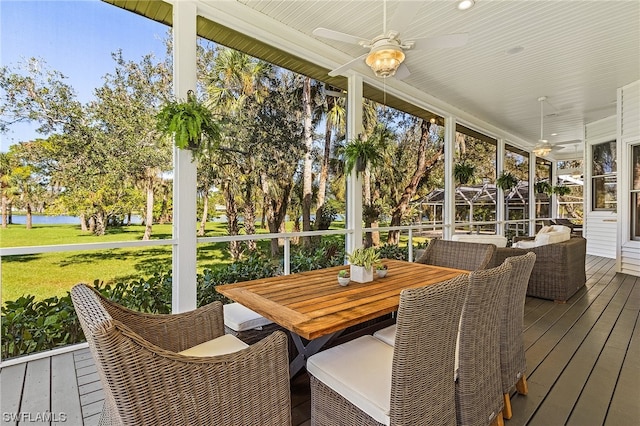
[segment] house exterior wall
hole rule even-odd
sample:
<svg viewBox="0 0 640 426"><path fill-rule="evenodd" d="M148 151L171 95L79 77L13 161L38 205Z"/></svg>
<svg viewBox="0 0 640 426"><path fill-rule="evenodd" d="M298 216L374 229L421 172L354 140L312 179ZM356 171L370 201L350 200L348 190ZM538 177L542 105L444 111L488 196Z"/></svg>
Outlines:
<svg viewBox="0 0 640 426"><path fill-rule="evenodd" d="M640 144L640 80L618 89L617 140L617 161L619 173L618 180L618 214L620 219L618 223L618 237L619 245L617 249L617 271L640 277L640 241L631 239L631 228L632 216L631 202L632 176L633 176L631 151L633 146Z"/></svg>
<svg viewBox="0 0 640 426"><path fill-rule="evenodd" d="M585 130L584 170L585 184L584 198L585 202L584 214L584 235L587 240L587 254L611 258L616 258L617 249L618 221L617 212L593 210L592 205L593 194L592 189L592 145L616 140L616 116L611 116L586 125Z"/></svg>

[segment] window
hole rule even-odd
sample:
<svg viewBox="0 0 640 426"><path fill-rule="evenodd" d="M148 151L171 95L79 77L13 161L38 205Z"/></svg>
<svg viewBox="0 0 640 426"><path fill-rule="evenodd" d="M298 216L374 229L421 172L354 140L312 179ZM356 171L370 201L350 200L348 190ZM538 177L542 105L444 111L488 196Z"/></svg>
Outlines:
<svg viewBox="0 0 640 426"><path fill-rule="evenodd" d="M640 240L640 145L636 145L631 147L632 152L631 174L632 181L630 186L631 190L631 240Z"/></svg>
<svg viewBox="0 0 640 426"><path fill-rule="evenodd" d="M517 186L510 191L505 192L504 207L505 205L505 219L512 222L505 225L505 235L519 235L528 234L528 222L523 220L529 218L529 154L519 148L506 144L505 146L504 171L510 173L517 178L518 182Z"/></svg>
<svg viewBox="0 0 640 426"><path fill-rule="evenodd" d="M592 210L602 210L615 211L617 200L616 194L617 188L617 183L616 144L615 140L605 143L594 145L592 147Z"/></svg>

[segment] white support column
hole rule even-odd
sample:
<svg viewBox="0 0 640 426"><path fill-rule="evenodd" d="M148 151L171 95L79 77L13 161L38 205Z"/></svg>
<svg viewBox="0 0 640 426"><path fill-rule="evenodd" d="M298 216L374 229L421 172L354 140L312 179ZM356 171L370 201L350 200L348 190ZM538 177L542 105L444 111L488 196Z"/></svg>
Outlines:
<svg viewBox="0 0 640 426"><path fill-rule="evenodd" d="M497 226L496 233L499 235L505 235L505 225L503 222L508 219L506 212L505 205L506 195L502 189L496 187L496 216ZM504 170L504 162L506 150L505 149L505 141L501 138L497 140L496 159L496 179Z"/></svg>
<svg viewBox="0 0 640 426"><path fill-rule="evenodd" d="M196 214L197 168L190 151L174 148L174 184L173 235L176 241L173 247L173 271L172 312L177 313L195 309L197 298L196 271ZM174 94L181 99L186 99L188 90L196 90L197 75L196 70L196 24L197 10L196 3L192 1L173 2L173 74Z"/></svg>
<svg viewBox="0 0 640 426"><path fill-rule="evenodd" d="M558 200L557 196L554 192L550 197L549 201L550 205L549 206L549 210L550 218L553 219L559 217L558 212ZM552 179L551 185L555 186L558 185L558 176L557 161L553 160L555 161L551 161Z"/></svg>
<svg viewBox="0 0 640 426"><path fill-rule="evenodd" d="M454 232L455 228L455 195L456 183L453 174L454 159L455 151L456 129L456 121L454 116L445 117L445 138L444 142L445 146L444 154L445 162L445 189L443 220L443 239L450 239Z"/></svg>
<svg viewBox="0 0 640 426"><path fill-rule="evenodd" d="M537 158L534 153L530 153L529 170L529 193L528 197L529 201L529 236L535 235L536 211L536 204L537 204L535 187L536 175L536 164Z"/></svg>
<svg viewBox="0 0 640 426"><path fill-rule="evenodd" d="M346 236L346 245L345 249L348 254L356 248L362 246L363 237L362 224L362 204L363 200L362 187L362 177L354 171L347 176L346 201L346 228L353 231ZM347 140L355 138L362 130L363 90L363 81L361 76L354 74L350 74L348 81L347 104Z"/></svg>

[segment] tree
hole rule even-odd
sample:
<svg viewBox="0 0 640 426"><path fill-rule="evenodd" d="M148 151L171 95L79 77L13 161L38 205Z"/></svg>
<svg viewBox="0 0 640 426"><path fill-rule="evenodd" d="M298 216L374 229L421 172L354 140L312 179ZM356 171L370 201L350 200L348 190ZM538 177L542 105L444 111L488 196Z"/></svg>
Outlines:
<svg viewBox="0 0 640 426"><path fill-rule="evenodd" d="M327 182L329 174L334 132L337 138L344 136L346 124L345 122L346 118L345 97L336 97L329 94L324 94L324 102L320 103L324 110L325 123L324 138L324 145L318 181L318 190L316 204L316 229L319 229L322 222L317 219L323 216L323 210L325 206L325 200L327 189Z"/></svg>
<svg viewBox="0 0 640 426"><path fill-rule="evenodd" d="M207 49L203 48L201 52L200 70L211 107L223 120L223 138L219 152L215 153L209 162L211 166L216 168L217 184L221 186L227 210L228 226L228 235L237 235L240 231L237 218L239 207L238 202L242 199L245 231L248 235L255 233L255 208L256 198L255 189L258 185L259 175L256 169L256 163L251 145L249 129L253 128L252 118L257 114L257 109L268 94L273 74L273 67L269 64L237 51L225 48ZM230 249L233 258L237 259L241 252L239 242L230 242ZM249 249L255 250L255 242L247 242Z"/></svg>
<svg viewBox="0 0 640 426"><path fill-rule="evenodd" d="M312 165L313 161L312 157L313 141L312 114L312 86L310 77L303 77L303 85L302 96L303 138L305 147L303 163L302 209L303 231L311 231L312 179ZM303 246L309 246L311 241L310 237L305 237L303 240Z"/></svg>
<svg viewBox="0 0 640 426"><path fill-rule="evenodd" d="M415 195L419 185L426 175L437 163L441 159L444 152L444 146L440 140L431 132L431 124L429 120L420 119L420 135L417 150L417 158L414 169L400 197L392 207L391 219L390 226L399 226L409 206L410 202ZM399 240L399 231L390 231L388 235L388 244L398 244Z"/></svg>
<svg viewBox="0 0 640 426"><path fill-rule="evenodd" d="M155 189L161 186L163 172L171 170L171 145L168 138L163 138L156 129L154 118L161 102L170 96L171 70L165 62L155 62L152 55L145 55L140 62L127 61L123 58L122 51L111 54L116 64L115 73L106 75L104 85L96 91L96 100L92 105L92 110L97 126L102 132L102 142L108 148L104 150L105 160L111 161L111 171L125 175L141 186L146 199L144 220L145 226L144 240L150 239L152 232Z"/></svg>

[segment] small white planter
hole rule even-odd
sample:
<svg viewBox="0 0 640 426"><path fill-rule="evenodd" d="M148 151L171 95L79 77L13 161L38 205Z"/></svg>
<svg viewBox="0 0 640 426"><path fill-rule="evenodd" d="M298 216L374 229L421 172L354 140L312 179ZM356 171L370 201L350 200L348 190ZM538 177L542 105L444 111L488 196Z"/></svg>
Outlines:
<svg viewBox="0 0 640 426"><path fill-rule="evenodd" d="M348 285L350 281L350 277L342 277L338 276L338 283L342 286L346 286Z"/></svg>
<svg viewBox="0 0 640 426"><path fill-rule="evenodd" d="M362 266L350 265L350 272L351 280L355 282L364 283L373 281L373 267L366 269Z"/></svg>

